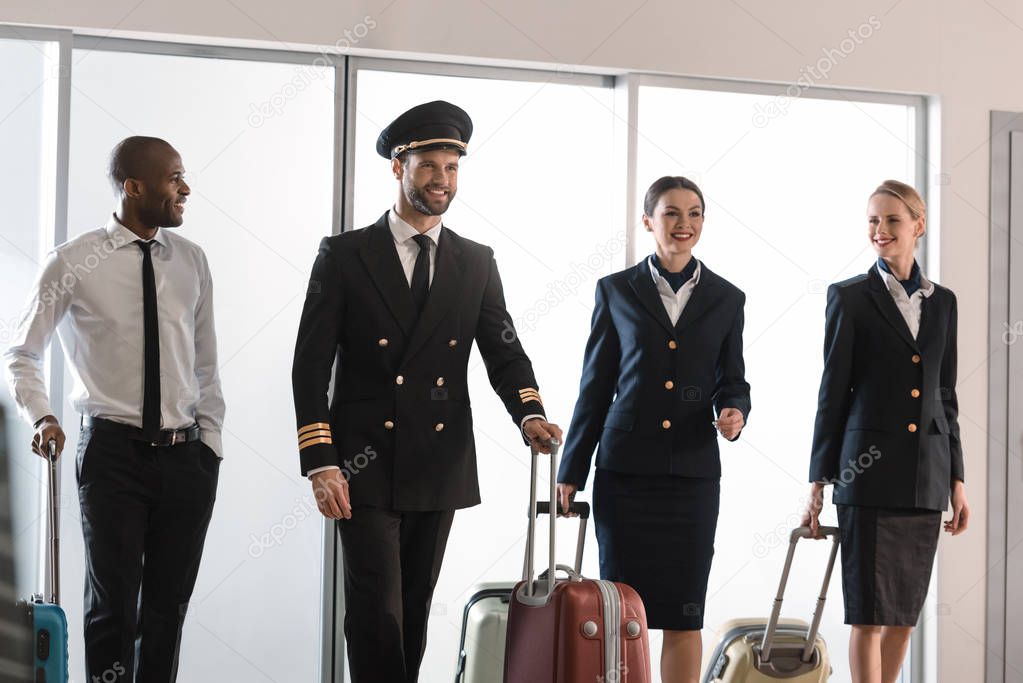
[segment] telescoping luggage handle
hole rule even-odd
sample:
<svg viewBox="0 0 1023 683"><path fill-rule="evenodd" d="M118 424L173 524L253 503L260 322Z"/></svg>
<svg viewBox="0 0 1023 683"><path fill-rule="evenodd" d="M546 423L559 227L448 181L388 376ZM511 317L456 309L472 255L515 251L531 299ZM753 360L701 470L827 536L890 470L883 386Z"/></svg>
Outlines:
<svg viewBox="0 0 1023 683"><path fill-rule="evenodd" d="M523 570L523 588L519 593L518 598L522 603L533 606L538 606L546 604L553 592L556 581L556 571L560 568L568 572L568 568L556 564L555 556L556 548L555 526L557 514L550 514L550 502L537 500L538 458L540 450L532 444L531 451L530 499L528 514L527 538ZM535 526L536 519L542 514L549 514L549 560L548 567L544 574L547 581L544 594L536 594L534 579L535 572L534 566ZM580 574L586 521L589 516L589 504L582 502L573 502L569 511L580 515L580 525L575 558L575 575ZM556 460L560 443L557 439L551 439L548 444L551 450L550 457L550 479L549 501L553 501L557 501L556 476Z"/></svg>
<svg viewBox="0 0 1023 683"><path fill-rule="evenodd" d="M797 543L800 538L812 538L812 533L809 527L804 526L793 529L791 533L789 547L781 578L769 621L762 640L760 660L764 662L769 661L778 624L783 598ZM823 536L832 538L831 550L820 593L816 605L811 624L806 635L806 642L801 658L802 662L809 662L812 657L825 603L829 584L839 547L839 528L822 526L819 531Z"/></svg>
<svg viewBox="0 0 1023 683"><path fill-rule="evenodd" d="M587 524L590 513L590 503L579 501L571 501L568 513L577 515L580 520L578 531L574 563L572 567L559 564L555 568L565 571L574 578L578 578L581 574ZM542 515L551 515L550 502L546 501L538 501L535 506L535 517L538 518Z"/></svg>
<svg viewBox="0 0 1023 683"><path fill-rule="evenodd" d="M59 605L59 501L57 487L57 442L51 438L47 444L46 458L48 463L48 502L49 506L48 523L48 541L49 549L47 570L50 582L50 602Z"/></svg>

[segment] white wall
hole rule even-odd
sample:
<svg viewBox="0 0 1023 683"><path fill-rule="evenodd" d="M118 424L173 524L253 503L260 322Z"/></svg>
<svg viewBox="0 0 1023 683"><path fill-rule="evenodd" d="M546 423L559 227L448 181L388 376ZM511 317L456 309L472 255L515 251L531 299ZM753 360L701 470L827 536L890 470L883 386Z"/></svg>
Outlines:
<svg viewBox="0 0 1023 683"><path fill-rule="evenodd" d="M956 290L960 303L960 402L968 488L974 513L971 532L940 545L939 612L939 655L942 681L978 681L984 666L984 649L987 377L988 125L990 109L1023 111L1023 89L1017 88L1015 73L1023 59L1023 4L1000 0L986 2L905 0L837 4L795 0L766 7L755 2L683 3L666 0L577 0L559 3L485 0L341 2L303 0L281 3L270 0L181 0L171 3L124 0L77 4L48 0L6 0L0 9L0 22L75 27L100 34L134 32L203 36L213 40L260 41L269 47L348 44L358 50L383 50L427 54L438 58L499 59L781 82L795 81L829 49L840 49L848 33L875 17L881 26L846 56L839 57L821 85L931 94L941 99L940 155L932 159L932 183L941 178L942 271L938 280ZM368 33L358 27L369 16L375 25Z"/></svg>

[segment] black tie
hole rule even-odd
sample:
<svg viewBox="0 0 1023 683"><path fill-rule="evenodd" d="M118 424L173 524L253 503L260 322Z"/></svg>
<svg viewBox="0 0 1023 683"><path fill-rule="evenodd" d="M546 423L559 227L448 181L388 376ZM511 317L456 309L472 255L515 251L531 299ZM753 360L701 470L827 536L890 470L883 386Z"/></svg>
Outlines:
<svg viewBox="0 0 1023 683"><path fill-rule="evenodd" d="M429 251L431 239L422 233L413 237L419 248L412 275L410 286L417 313L421 313L428 297L429 289L429 272L430 268Z"/></svg>
<svg viewBox="0 0 1023 683"><path fill-rule="evenodd" d="M160 363L157 300L155 277L151 249L153 243L139 240L137 243L143 254L142 280L144 305L144 371L143 434L145 438L154 441L158 439L161 417L160 402Z"/></svg>

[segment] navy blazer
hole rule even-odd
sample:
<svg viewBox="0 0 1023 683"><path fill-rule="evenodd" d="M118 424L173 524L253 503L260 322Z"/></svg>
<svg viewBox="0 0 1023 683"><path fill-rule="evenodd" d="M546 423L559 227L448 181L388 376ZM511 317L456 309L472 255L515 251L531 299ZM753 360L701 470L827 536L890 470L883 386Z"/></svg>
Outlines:
<svg viewBox="0 0 1023 683"><path fill-rule="evenodd" d="M716 477L721 473L713 411L733 406L746 417L750 410L750 388L744 377L742 344L744 293L701 263L701 277L676 325L672 325L651 275L647 258L635 266L601 279L597 285L591 332L587 343L579 394L558 473L558 481L585 487L595 447L597 468L629 473Z"/></svg>
<svg viewBox="0 0 1023 683"><path fill-rule="evenodd" d="M922 300L919 331L915 340L875 266L867 273L830 286L827 300L824 360L810 466L810 480L834 483L833 501L837 504L946 510L952 481L964 478L956 392L957 303L953 292L936 284L932 295Z"/></svg>

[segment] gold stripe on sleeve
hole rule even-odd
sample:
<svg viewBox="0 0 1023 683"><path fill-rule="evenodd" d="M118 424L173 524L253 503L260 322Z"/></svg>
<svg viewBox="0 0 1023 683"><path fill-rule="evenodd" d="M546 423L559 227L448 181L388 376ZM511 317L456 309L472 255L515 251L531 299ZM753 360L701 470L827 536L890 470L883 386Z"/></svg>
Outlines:
<svg viewBox="0 0 1023 683"><path fill-rule="evenodd" d="M328 437L317 437L315 438L310 438L300 442L299 445L299 449L300 451L310 446L318 444L332 444L332 439Z"/></svg>
<svg viewBox="0 0 1023 683"><path fill-rule="evenodd" d="M330 426L328 423L318 422L306 425L302 427L298 430L298 434L299 438L308 432L316 430L325 429L329 430Z"/></svg>
<svg viewBox="0 0 1023 683"><path fill-rule="evenodd" d="M321 437L332 438L332 432L328 429L319 429L317 430L308 432L299 437L299 441L303 441L307 439L317 437Z"/></svg>

